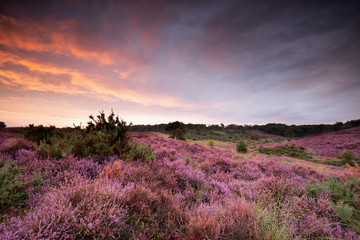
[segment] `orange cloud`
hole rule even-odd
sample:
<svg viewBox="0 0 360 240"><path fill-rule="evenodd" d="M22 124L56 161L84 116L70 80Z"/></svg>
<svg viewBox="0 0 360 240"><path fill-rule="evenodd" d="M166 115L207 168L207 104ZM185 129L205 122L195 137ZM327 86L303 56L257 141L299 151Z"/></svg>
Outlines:
<svg viewBox="0 0 360 240"><path fill-rule="evenodd" d="M163 96L155 95L148 93L143 93L137 92L131 89L122 87L120 88L110 84L106 84L107 80L100 74L90 76L79 71L67 68L58 67L48 63L43 63L31 61L6 52L0 51L0 65L7 63L23 66L29 69L30 73L24 73L20 71L8 70L5 68L0 68L0 81L10 87L15 87L20 86L26 90L49 91L60 93L75 94L81 94L95 96L104 100L111 101L120 99L145 105L155 105L167 107L178 107L191 109L195 107L193 105L173 97L164 95ZM68 75L71 80L68 84L68 82L45 81L43 74L51 74L55 79L61 75ZM124 73L123 78L128 77Z"/></svg>
<svg viewBox="0 0 360 240"><path fill-rule="evenodd" d="M112 58L110 49L99 45L99 43L93 40L91 36L85 36L77 33L74 27L78 25L76 21L70 20L61 22L39 23L34 21L30 23L3 15L0 15L0 32L2 33L0 36L0 44L10 47L31 51L42 52L48 52L54 54L59 54L67 56L72 56L87 61L94 60L104 65L115 63ZM87 42L88 48L83 47Z"/></svg>

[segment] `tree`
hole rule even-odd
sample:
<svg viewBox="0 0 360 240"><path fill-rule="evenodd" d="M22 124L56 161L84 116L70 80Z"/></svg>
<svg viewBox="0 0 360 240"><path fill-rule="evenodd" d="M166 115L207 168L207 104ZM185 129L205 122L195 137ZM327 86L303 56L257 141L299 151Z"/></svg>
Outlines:
<svg viewBox="0 0 360 240"><path fill-rule="evenodd" d="M184 136L188 129L184 123L177 121L173 122L171 122L167 124L164 130L169 133L169 137L175 139L181 140L185 140Z"/></svg>
<svg viewBox="0 0 360 240"><path fill-rule="evenodd" d="M6 124L4 122L0 121L0 128L5 128L6 126Z"/></svg>

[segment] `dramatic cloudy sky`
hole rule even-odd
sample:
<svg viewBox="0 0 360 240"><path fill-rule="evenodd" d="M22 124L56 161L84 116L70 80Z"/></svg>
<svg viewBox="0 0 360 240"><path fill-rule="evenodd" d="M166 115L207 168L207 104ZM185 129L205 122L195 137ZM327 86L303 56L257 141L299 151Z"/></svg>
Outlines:
<svg viewBox="0 0 360 240"><path fill-rule="evenodd" d="M161 123L178 120L188 123L261 124L276 122L291 124L318 123L330 123L360 118L360 5L355 1L267 1L239 1L92 1L50 1L0 2L0 121L4 121L9 126L24 126L30 123L66 126L87 121L87 116L104 109L107 114L112 109L127 122L146 124Z"/></svg>

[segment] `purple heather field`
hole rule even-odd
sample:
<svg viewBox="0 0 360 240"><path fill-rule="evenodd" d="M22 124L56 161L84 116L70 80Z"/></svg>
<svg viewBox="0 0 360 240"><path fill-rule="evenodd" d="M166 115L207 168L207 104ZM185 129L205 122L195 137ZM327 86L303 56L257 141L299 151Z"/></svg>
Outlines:
<svg viewBox="0 0 360 240"><path fill-rule="evenodd" d="M0 136L1 166L9 159L16 160L17 165L24 169L23 174L19 176L19 180L24 182L41 173L47 181L39 187L30 186L25 189L29 196L26 206L10 207L3 212L0 225L0 239L360 239L355 230L341 222L332 205L334 194L330 191L319 193L316 197L309 195L309 186L323 184L331 175L336 179L341 179L339 171L345 174L347 170L343 168L328 174L321 173L312 168L289 163L286 158L258 153L242 153L167 138L148 133L130 133L131 141L149 146L157 158L132 161L127 161L116 156L107 157L91 156L84 158L65 156L59 159L38 157L36 144L25 139L14 133L2 132ZM301 139L294 142L326 156L334 156L346 148L357 144L360 127L344 131ZM353 151L358 155L359 149L358 145Z"/></svg>

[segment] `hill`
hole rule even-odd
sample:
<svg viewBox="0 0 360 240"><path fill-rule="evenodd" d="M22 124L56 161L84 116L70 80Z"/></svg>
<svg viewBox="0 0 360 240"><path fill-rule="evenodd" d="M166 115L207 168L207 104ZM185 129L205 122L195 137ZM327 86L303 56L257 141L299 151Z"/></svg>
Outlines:
<svg viewBox="0 0 360 240"><path fill-rule="evenodd" d="M25 192L29 195L21 205L10 207L3 205L0 229L0 239L44 238L49 239L69 238L144 239L285 239L306 238L359 239L359 227L357 220L358 188L350 188L339 174L346 175L346 170L329 173L330 178L310 167L304 167L292 162L287 158L256 153L239 154L235 152L167 138L147 133L130 133L131 141L139 146L131 151L142 151L149 147L156 157L151 157L132 159L113 156L104 157L93 155L86 157L77 157L64 155L60 159L40 156L36 144L14 134L2 136L0 145L1 173L9 179L13 170L17 169L17 176L13 182L21 187L12 193ZM346 198L339 193L339 189L350 194ZM347 211L351 211L352 215L344 215L345 206ZM3 204L8 197L1 196ZM41 176L44 181L34 181ZM347 179L349 184L356 180Z"/></svg>
<svg viewBox="0 0 360 240"><path fill-rule="evenodd" d="M284 143L279 143L271 144L272 146L288 144L294 144L297 146L301 146L305 148L310 149L316 154L325 157L337 157L346 150L350 150L353 151L356 157L360 157L360 127L357 127L348 129L334 132L314 135L302 138L288 142Z"/></svg>

